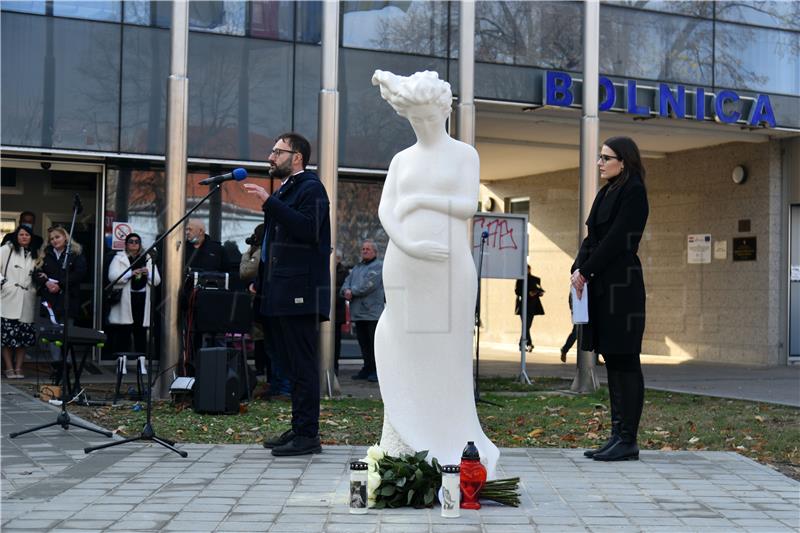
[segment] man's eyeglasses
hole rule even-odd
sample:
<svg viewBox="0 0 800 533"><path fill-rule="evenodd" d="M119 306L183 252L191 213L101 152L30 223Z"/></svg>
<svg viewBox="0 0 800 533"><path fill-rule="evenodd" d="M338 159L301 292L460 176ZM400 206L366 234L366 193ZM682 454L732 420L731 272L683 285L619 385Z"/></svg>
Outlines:
<svg viewBox="0 0 800 533"><path fill-rule="evenodd" d="M272 149L269 155L278 157L282 153L299 153L296 151L292 150L288 150L276 148Z"/></svg>
<svg viewBox="0 0 800 533"><path fill-rule="evenodd" d="M616 160L620 161L622 160L618 157L604 154L599 154L597 159L607 163L608 161L612 160Z"/></svg>

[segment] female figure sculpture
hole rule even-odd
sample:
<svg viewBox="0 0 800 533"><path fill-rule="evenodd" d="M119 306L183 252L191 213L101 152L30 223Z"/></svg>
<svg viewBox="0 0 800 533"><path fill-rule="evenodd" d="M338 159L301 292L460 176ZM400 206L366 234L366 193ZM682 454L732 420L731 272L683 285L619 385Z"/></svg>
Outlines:
<svg viewBox="0 0 800 533"><path fill-rule="evenodd" d="M478 420L473 393L472 366L472 335L477 284L477 277L468 236L469 220L476 210L479 190L479 159L474 147L453 139L446 133L445 122L450 114L452 95L449 83L438 79L437 73L427 71L404 77L377 70L372 79L373 85L380 85L381 95L400 115L409 121L417 137L417 143L395 155L390 165L379 208L380 221L391 240L385 253L383 272L386 306L378 324L375 337L376 364L385 408L381 447L393 454L427 450L443 464L457 464L466 441L474 441L492 479L499 454L497 447L485 436Z"/></svg>

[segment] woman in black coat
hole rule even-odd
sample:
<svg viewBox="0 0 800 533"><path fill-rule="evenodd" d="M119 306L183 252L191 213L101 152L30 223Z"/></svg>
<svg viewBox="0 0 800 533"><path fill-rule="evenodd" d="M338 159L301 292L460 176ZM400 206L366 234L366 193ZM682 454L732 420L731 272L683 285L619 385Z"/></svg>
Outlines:
<svg viewBox="0 0 800 533"><path fill-rule="evenodd" d="M532 275L530 265L528 265L527 270L528 279L527 284L528 294L526 312L526 324L525 331L527 336L524 340L527 352L531 352L534 347L532 341L531 328L534 316L545 314L543 306L540 299L543 295L545 291L541 286L541 280L539 277ZM521 315L522 309L523 280L520 279L516 281L515 290L516 297L515 310L515 315ZM520 347L524 339L520 338Z"/></svg>
<svg viewBox="0 0 800 533"><path fill-rule="evenodd" d="M605 141L597 161L601 179L607 182L598 192L586 222L588 231L572 267L571 283L579 294L588 287L589 322L583 329L580 348L603 355L606 362L611 409L611 437L602 448L585 452L585 456L604 461L638 459L639 451L636 440L644 399L644 383L640 362L640 354L645 321L645 290L641 265L637 252L649 211L646 189L644 183L645 172L637 145L628 137L613 137Z"/></svg>
<svg viewBox="0 0 800 533"><path fill-rule="evenodd" d="M64 317L64 298L67 282L69 276L69 308L67 312L67 318L74 320L79 314L81 304L80 297L80 285L87 273L87 264L82 252L82 248L76 241L72 240L68 266L64 266L64 255L69 237L68 231L59 225L48 229L48 244L35 264L34 279L43 302L47 302L59 323L63 323Z"/></svg>

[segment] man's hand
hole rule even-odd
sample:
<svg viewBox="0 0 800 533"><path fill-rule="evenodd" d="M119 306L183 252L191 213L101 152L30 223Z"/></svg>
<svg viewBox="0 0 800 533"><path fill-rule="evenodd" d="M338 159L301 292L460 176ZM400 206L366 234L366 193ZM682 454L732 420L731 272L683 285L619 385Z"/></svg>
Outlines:
<svg viewBox="0 0 800 533"><path fill-rule="evenodd" d="M56 294L56 293L60 292L60 286L58 282L54 281L47 281L46 283L46 287L48 291L52 294Z"/></svg>
<svg viewBox="0 0 800 533"><path fill-rule="evenodd" d="M344 298L349 301L352 300L352 292L350 289L346 289L344 292Z"/></svg>
<svg viewBox="0 0 800 533"><path fill-rule="evenodd" d="M250 183L246 183L242 185L246 191L251 194L256 194L263 203L269 198L270 194L262 187L256 184Z"/></svg>
<svg viewBox="0 0 800 533"><path fill-rule="evenodd" d="M248 287L248 289L251 294L255 294L257 293L255 285L255 283L250 283Z"/></svg>

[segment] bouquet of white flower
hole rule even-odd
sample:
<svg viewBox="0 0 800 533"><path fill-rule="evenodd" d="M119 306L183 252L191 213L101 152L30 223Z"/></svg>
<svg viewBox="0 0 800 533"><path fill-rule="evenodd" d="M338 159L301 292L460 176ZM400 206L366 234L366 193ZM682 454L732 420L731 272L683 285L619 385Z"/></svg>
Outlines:
<svg viewBox="0 0 800 533"><path fill-rule="evenodd" d="M431 507L436 500L436 495L441 484L441 467L436 458L432 458L431 463L426 462L428 451L422 451L415 454L396 457L388 455L378 445L370 447L364 461L368 463L368 506L378 508L411 506L416 508Z"/></svg>

